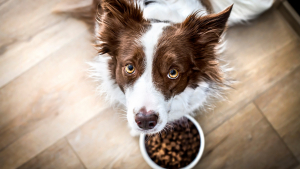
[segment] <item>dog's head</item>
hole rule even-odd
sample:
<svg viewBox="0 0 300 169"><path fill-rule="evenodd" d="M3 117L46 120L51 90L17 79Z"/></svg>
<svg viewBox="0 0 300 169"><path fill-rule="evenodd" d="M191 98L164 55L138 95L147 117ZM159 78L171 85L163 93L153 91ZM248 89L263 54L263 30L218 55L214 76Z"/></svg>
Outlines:
<svg viewBox="0 0 300 169"><path fill-rule="evenodd" d="M184 114L189 113L201 106L207 97L206 91L210 89L210 84L223 84L223 76L216 55L215 47L219 43L220 37L225 28L232 6L219 13L205 16L199 16L196 12L187 17L182 23L172 23L155 21L151 21L143 18L143 13L137 5L133 3L129 3L122 0L105 0L102 4L103 13L99 18L100 27L98 41L99 53L102 55L106 54L110 56L108 66L110 73L110 78L114 80L126 97L127 117L129 124L134 130L146 133L155 133L160 131L165 127L168 122L181 118Z"/></svg>

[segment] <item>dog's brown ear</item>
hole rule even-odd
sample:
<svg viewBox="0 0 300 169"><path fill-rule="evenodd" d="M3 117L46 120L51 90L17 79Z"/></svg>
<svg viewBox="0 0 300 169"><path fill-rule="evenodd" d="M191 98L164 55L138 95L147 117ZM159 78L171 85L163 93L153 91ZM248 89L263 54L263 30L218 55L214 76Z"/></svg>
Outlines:
<svg viewBox="0 0 300 169"><path fill-rule="evenodd" d="M98 39L99 43L96 45L99 49L98 53L103 54L107 53L111 56L116 56L118 51L117 50L120 45L120 40L122 36L126 30L132 30L136 32L141 28L142 23L147 22L143 17L143 13L139 6L134 1L118 0L102 0L101 8L103 13L98 15L98 21L100 29L98 31L99 36Z"/></svg>
<svg viewBox="0 0 300 169"><path fill-rule="evenodd" d="M130 21L140 22L144 20L143 15L143 13L138 4L133 1L117 0L102 0L102 4L101 5L106 15L111 18L117 19L122 23L127 25L129 22Z"/></svg>
<svg viewBox="0 0 300 169"><path fill-rule="evenodd" d="M233 5L231 5L223 11L219 13L215 14L212 14L204 16L198 16L198 13L196 12L187 17L185 21L181 24L181 29L191 36L192 40L194 40L201 44L206 43L218 43L220 37L224 31L226 27L226 24L231 12Z"/></svg>
<svg viewBox="0 0 300 169"><path fill-rule="evenodd" d="M181 23L178 30L179 30L178 34L183 37L187 38L188 42L193 47L191 48L194 64L193 70L202 72L202 76L206 79L214 81L220 83L223 81L223 76L222 72L219 67L219 63L217 57L215 49L216 46L219 42L222 34L226 28L226 23L230 15L232 9L232 5L220 13L203 16L198 16L197 12L187 17L185 21Z"/></svg>

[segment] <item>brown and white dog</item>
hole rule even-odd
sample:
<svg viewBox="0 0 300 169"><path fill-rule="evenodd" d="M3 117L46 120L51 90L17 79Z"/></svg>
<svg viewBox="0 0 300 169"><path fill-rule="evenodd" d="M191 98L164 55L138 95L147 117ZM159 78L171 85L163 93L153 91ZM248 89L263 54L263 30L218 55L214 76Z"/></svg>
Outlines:
<svg viewBox="0 0 300 169"><path fill-rule="evenodd" d="M97 0L87 9L93 12L92 18L98 13L95 29L97 37L96 44L99 54L91 65L93 69L93 76L102 83L98 89L112 105L121 105L126 107L127 119L133 135L144 133L150 134L162 131L167 124L179 119L188 114L192 114L196 110L205 106L211 99L221 96L222 92L230 83L226 77L226 68L219 63L220 57L219 53L221 38L227 25L243 22L253 18L267 9L272 5L272 0L164 0Z"/></svg>

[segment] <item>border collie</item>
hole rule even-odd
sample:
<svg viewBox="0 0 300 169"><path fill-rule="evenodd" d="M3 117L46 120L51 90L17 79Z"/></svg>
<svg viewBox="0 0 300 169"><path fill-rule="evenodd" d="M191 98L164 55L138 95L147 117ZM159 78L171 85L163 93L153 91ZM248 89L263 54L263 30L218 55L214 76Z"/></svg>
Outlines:
<svg viewBox="0 0 300 169"><path fill-rule="evenodd" d="M136 135L141 133L152 134L162 131L169 123L182 118L185 114L192 114L196 110L205 106L214 98L218 98L231 83L226 76L227 69L220 62L220 52L223 36L226 26L244 22L255 17L272 6L273 0L94 0L91 5L76 8L79 15L88 18L97 18L92 21L95 25L96 45L99 54L91 65L93 69L92 75L101 82L99 89L100 93L105 95L107 101L114 106L120 105L126 108L128 123L131 129L131 134Z"/></svg>

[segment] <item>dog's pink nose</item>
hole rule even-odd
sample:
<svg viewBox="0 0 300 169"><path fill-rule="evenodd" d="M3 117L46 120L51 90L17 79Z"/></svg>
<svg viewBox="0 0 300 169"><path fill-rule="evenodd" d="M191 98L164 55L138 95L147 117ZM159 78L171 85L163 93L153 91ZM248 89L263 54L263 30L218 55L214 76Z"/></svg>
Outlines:
<svg viewBox="0 0 300 169"><path fill-rule="evenodd" d="M158 116L153 112L155 111L149 111L147 112L145 108L143 108L136 114L135 119L135 121L140 128L145 130L152 129L156 126L158 118Z"/></svg>

